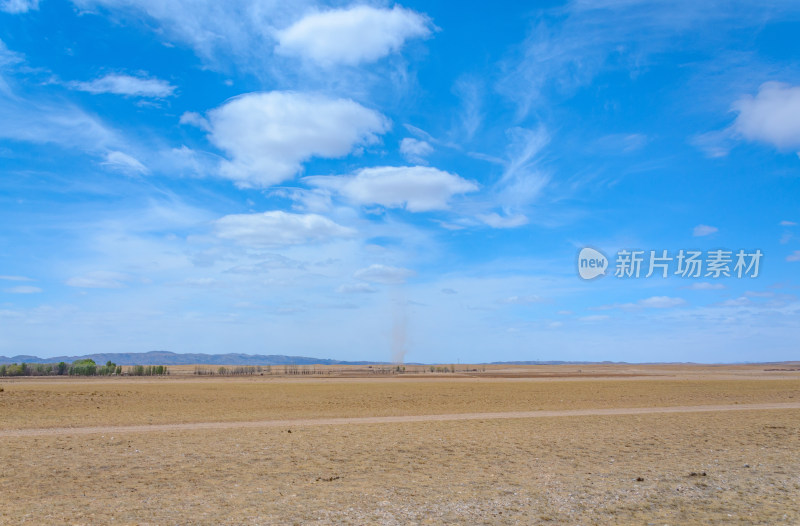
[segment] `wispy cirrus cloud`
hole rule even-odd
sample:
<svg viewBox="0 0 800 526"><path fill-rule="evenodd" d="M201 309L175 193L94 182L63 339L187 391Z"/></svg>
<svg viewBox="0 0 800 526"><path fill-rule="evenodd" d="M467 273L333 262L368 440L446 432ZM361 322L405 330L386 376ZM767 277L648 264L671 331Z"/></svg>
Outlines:
<svg viewBox="0 0 800 526"><path fill-rule="evenodd" d="M22 141L43 144L49 143L68 148L75 148L95 154L102 153L122 142L119 133L96 116L91 114L74 104L22 97L10 93L10 96L0 99L0 138L16 141Z"/></svg>
<svg viewBox="0 0 800 526"><path fill-rule="evenodd" d="M412 212L422 212L448 209L450 200L453 196L476 191L479 187L475 183L465 180L457 175L430 167L420 166L386 166L361 169L351 176L321 176L305 178L313 186L334 190L351 202L362 205L379 205L391 208L403 208Z"/></svg>
<svg viewBox="0 0 800 526"><path fill-rule="evenodd" d="M529 219L523 214L501 215L495 212L487 214L478 214L477 217L480 221L493 228L503 229L504 228L515 228L523 226L529 223Z"/></svg>
<svg viewBox="0 0 800 526"><path fill-rule="evenodd" d="M24 13L33 10L37 10L39 6L39 0L2 0L0 3L0 11L2 11L13 14Z"/></svg>
<svg viewBox="0 0 800 526"><path fill-rule="evenodd" d="M75 5L87 12L101 14L105 11L111 11L117 19L145 20L164 41L189 45L205 62L217 69L230 69L231 65L253 70L257 64L263 66L263 57L270 54L275 42L275 33L278 27L285 27L302 12L314 5L312 1L302 0L287 2L244 0L234 6L210 0L174 0L170 2L162 2L158 0L72 0Z"/></svg>
<svg viewBox="0 0 800 526"><path fill-rule="evenodd" d="M232 240L244 245L265 246L295 245L316 242L321 242L339 237L351 237L356 233L353 229L340 225L325 217L317 214L298 214L281 211L269 211L264 213L246 214L234 214L225 216L215 221L214 226L216 233L220 238Z"/></svg>
<svg viewBox="0 0 800 526"><path fill-rule="evenodd" d="M354 278L368 282L384 284L401 284L410 278L416 275L415 271L409 269L379 264L374 264L359 270L354 273Z"/></svg>
<svg viewBox="0 0 800 526"><path fill-rule="evenodd" d="M593 81L600 72L625 71L635 74L649 65L655 55L666 50L702 50L707 47L706 34L702 29L713 23L716 33L730 33L745 27L756 27L772 20L780 20L790 13L797 13L797 5L779 0L755 3L714 0L700 3L689 0L670 1L608 0L602 1L574 0L540 13L524 43L504 61L504 74L498 83L498 90L517 104L520 115L528 115L534 108L539 109L551 103L553 96L568 95Z"/></svg>
<svg viewBox="0 0 800 526"><path fill-rule="evenodd" d="M14 294L32 294L41 293L42 289L38 287L34 286L16 286L5 289L4 288L4 292Z"/></svg>
<svg viewBox="0 0 800 526"><path fill-rule="evenodd" d="M65 148L78 149L96 155L105 155L108 150L123 143L120 133L97 116L72 103L53 98L43 97L32 97L20 92L15 85L7 83L5 78L0 76L0 125L0 139L4 139L41 144L55 144ZM0 39L0 67L12 68L26 65L24 56L11 50Z"/></svg>
<svg viewBox="0 0 800 526"><path fill-rule="evenodd" d="M0 280L13 281L35 281L31 278L23 276L7 275L0 275Z"/></svg>
<svg viewBox="0 0 800 526"><path fill-rule="evenodd" d="M92 81L86 82L80 82L74 81L67 84L70 88L95 94L102 94L107 93L126 96L164 98L173 95L176 88L168 82L160 79L133 76L121 74L109 74Z"/></svg>
<svg viewBox="0 0 800 526"><path fill-rule="evenodd" d="M148 168L137 159L130 155L120 151L111 151L106 154L105 160L102 164L106 165L123 172L128 173L132 173L145 174L149 172Z"/></svg>
<svg viewBox="0 0 800 526"><path fill-rule="evenodd" d="M711 235L718 232L718 228L717 227L701 224L694 227L693 232L693 237L703 237Z"/></svg>
<svg viewBox="0 0 800 526"><path fill-rule="evenodd" d="M348 284L343 284L336 288L336 292L346 294L353 294L374 293L378 290L371 285L367 283L346 283Z"/></svg>
<svg viewBox="0 0 800 526"><path fill-rule="evenodd" d="M133 276L123 273L111 271L93 271L82 275L69 278L66 282L67 286L79 288L116 289L125 287L130 282L134 279Z"/></svg>

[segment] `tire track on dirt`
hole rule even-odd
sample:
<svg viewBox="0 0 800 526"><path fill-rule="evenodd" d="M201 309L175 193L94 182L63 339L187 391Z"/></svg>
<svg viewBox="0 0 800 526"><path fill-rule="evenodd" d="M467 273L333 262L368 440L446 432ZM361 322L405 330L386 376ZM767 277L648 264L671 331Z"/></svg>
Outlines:
<svg viewBox="0 0 800 526"><path fill-rule="evenodd" d="M328 425L378 424L475 420L512 419L557 417L602 416L633 415L663 413L682 413L800 409L800 403L762 403L754 404L679 406L624 408L606 408L563 410L548 410L417 415L321 418L269 420L263 421L195 422L186 423L110 426L15 429L0 430L0 438L51 436L58 435L72 435L137 433L203 430L320 426Z"/></svg>

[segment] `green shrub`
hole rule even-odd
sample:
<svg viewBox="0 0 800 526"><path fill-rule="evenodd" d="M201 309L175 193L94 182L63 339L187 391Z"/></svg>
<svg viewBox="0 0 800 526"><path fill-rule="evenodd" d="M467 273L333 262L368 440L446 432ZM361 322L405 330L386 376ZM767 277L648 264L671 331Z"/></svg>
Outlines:
<svg viewBox="0 0 800 526"><path fill-rule="evenodd" d="M6 376L22 376L24 373L24 369L25 365L24 363L20 365L15 363L12 363L6 367Z"/></svg>

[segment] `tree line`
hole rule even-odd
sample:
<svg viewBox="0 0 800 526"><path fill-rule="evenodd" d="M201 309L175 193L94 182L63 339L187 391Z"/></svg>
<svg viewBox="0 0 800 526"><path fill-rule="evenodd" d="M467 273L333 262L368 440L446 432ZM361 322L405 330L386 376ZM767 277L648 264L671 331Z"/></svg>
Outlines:
<svg viewBox="0 0 800 526"><path fill-rule="evenodd" d="M104 365L97 365L93 359L82 359L69 363L64 362L52 363L16 363L0 365L0 377L5 376L125 376L160 376L169 374L168 368L162 365L154 366L145 366L137 365L124 368L109 361Z"/></svg>

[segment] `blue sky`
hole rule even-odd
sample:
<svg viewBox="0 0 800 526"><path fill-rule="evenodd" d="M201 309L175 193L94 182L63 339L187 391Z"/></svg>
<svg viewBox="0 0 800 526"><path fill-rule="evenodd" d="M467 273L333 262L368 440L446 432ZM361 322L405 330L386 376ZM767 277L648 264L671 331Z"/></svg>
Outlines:
<svg viewBox="0 0 800 526"><path fill-rule="evenodd" d="M562 2L387 2L79 0L0 0L0 355L152 351L310 355L352 360L471 362L505 360L752 361L797 359L800 325L800 5L793 1L725 2L607 0ZM616 256L620 250L666 251L674 259L680 250L762 253L757 276L681 277L671 266L667 276L615 277ZM607 275L588 281L578 277L577 255L587 245L610 259Z"/></svg>

